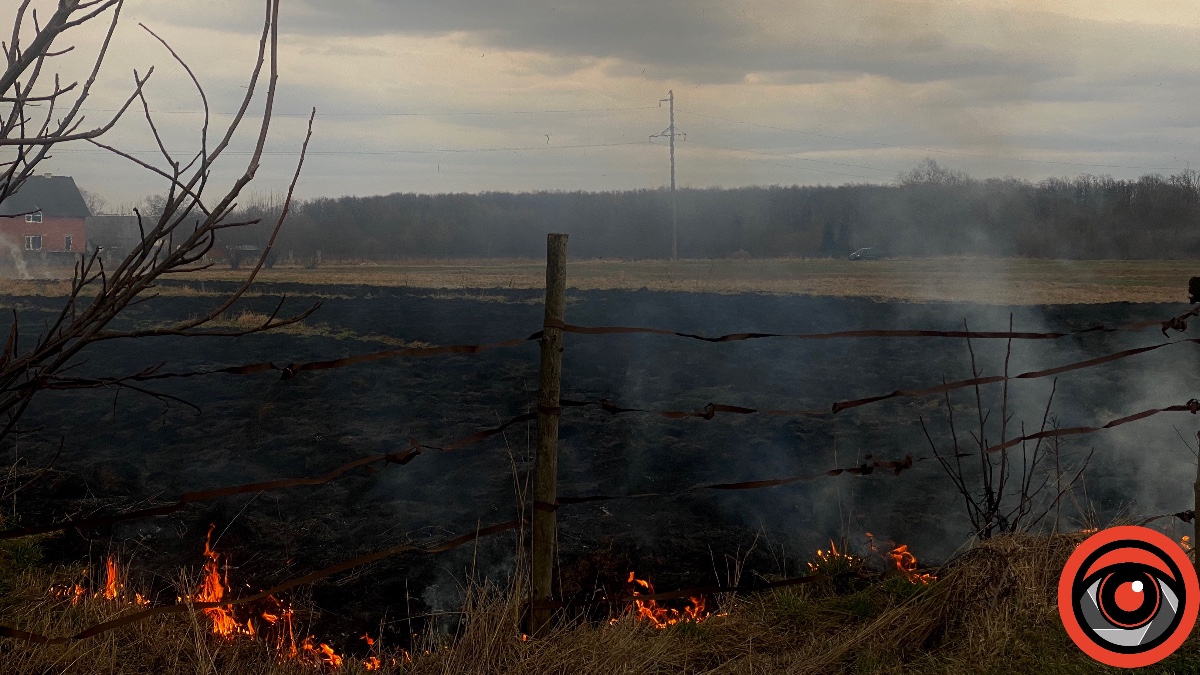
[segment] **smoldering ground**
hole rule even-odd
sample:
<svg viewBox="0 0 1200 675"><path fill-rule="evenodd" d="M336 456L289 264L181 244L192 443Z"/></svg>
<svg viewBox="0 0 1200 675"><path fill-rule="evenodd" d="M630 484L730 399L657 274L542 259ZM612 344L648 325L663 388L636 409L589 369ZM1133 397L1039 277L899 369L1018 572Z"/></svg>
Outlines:
<svg viewBox="0 0 1200 675"><path fill-rule="evenodd" d="M117 511L191 490L284 477L318 475L358 457L405 447L411 437L434 447L530 410L536 397L537 347L532 343L478 354L379 361L282 380L273 374L158 381L152 389L196 404L201 411L127 391L46 392L36 400L12 453L33 465L48 463L63 438L64 450L54 469L16 504L24 523L42 523L70 514ZM116 547L144 573L172 579L181 565L198 565L207 524L216 522L234 582L260 588L324 565L405 541L432 541L515 517L534 445L533 427L520 424L482 443L449 452L429 450L408 465L361 471L322 486L292 488L197 505L175 515L50 539L46 548L58 560L76 560ZM772 489L735 492L700 491L563 508L558 516L564 568L601 551L651 577L661 590L707 582L724 573L724 555L743 555L759 537L751 571L777 573L840 537L862 544L864 532L906 544L923 560L944 561L971 535L960 497L932 458L903 473L821 478ZM809 474L874 458L933 457L919 419L942 450L951 446L942 398L898 398L824 417L725 416L672 420L634 412L615 416L597 409L567 409L562 420L559 495L676 492L693 485ZM562 396L649 409L696 410L711 402L772 409L828 409L833 402L966 378L972 371L965 342L938 338L802 340L779 338L715 344L653 335L566 336ZM224 340L160 338L119 347L101 344L73 375L128 373L165 361L172 370L263 361L282 363L332 358L382 348L380 338L438 344L471 344L529 335L542 323L538 291L486 291L491 300L365 287L286 288L294 303L317 291L327 297L312 330ZM1174 316L1187 306L1114 304L1014 308L965 304L884 304L868 300L611 291L570 292L566 319L576 324L653 326L711 335L742 331L815 332L860 328L1007 329L1010 317L1019 331L1070 330ZM1156 514L1189 506L1196 460L1180 439L1194 438L1198 420L1178 412L1067 441L1062 446L1064 468L1095 452L1077 499L1090 498L1102 521L1122 513ZM515 538L503 535L444 555L397 557L311 589L330 631L347 633L428 608L451 609L468 575L501 581L510 572ZM1181 403L1195 396L1195 345L1182 345L1059 376L1051 412L1066 426L1091 426L1144 409ZM984 374L1018 373L1164 341L1157 329L1136 332L1092 333L1049 341L973 341L976 365ZM1011 383L1009 437L1039 429L1052 382L1049 378ZM213 298L173 297L135 307L124 321L148 324L204 310ZM960 440L968 451L978 427L973 389L952 393ZM981 392L989 442L999 442L1000 387L992 384ZM32 326L52 303L26 297L22 321ZM1061 527L1079 528L1078 512L1064 506ZM250 311L270 311L272 297L247 299Z"/></svg>

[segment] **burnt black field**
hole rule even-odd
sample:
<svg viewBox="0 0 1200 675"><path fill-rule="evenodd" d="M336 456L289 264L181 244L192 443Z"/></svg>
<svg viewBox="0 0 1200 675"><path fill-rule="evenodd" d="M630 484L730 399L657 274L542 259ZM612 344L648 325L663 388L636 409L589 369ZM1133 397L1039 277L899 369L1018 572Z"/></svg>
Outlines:
<svg viewBox="0 0 1200 675"><path fill-rule="evenodd" d="M529 411L537 398L537 344L531 343L477 354L383 360L281 380L278 373L166 380L146 385L199 408L116 389L42 393L28 412L16 447L3 452L39 467L64 446L54 469L15 504L23 525L71 515L115 512L173 499L183 492L277 478L316 476L362 456L406 448L411 437L434 447ZM75 564L118 550L147 584L166 590L182 567L198 568L209 523L220 536L217 549L231 555L230 581L257 589L354 556L407 541L426 544L517 516L515 489L532 463L533 425L516 425L501 436L450 452L428 450L407 465L356 471L324 486L292 488L195 505L171 516L52 537L43 543L50 560ZM811 551L843 537L860 546L866 533L907 545L923 561L945 561L971 533L959 498L934 460L903 473L823 478L776 488L736 492L701 491L562 508L559 515L564 594L586 592L634 568L662 590L725 581L729 558L747 555L747 574L796 574ZM867 454L882 460L932 456L919 419L944 448L950 447L944 400L936 398L889 400L824 418L744 416L673 420L637 413L613 416L596 409L567 409L561 421L559 495L673 492L696 484L782 477L858 465ZM612 400L625 407L695 410L710 402L774 409L828 408L834 402L970 377L970 358L963 341L934 338L803 341L781 338L717 344L652 335L565 336L563 398ZM281 364L334 358L386 348L373 335L434 344L473 344L526 336L541 327L541 292L497 290L440 292L390 288L268 285L238 307L267 312L286 293L285 312L324 302L311 321L328 335L267 334L237 338L152 338L96 345L71 373L78 376L126 374L159 364L172 371L270 361ZM1116 304L1031 307L885 303L856 299L610 291L569 292L566 320L576 324L650 326L711 335L733 332L817 332L862 328L1007 329L1057 331L1170 317L1189 306ZM397 556L305 589L322 611L315 630L331 642L379 627L403 633L407 615L455 608L466 578L505 580L512 568L516 536L508 532L440 556ZM1150 515L1190 508L1196 461L1181 439L1194 439L1200 421L1185 413L1170 413L1108 431L1069 439L1061 448L1064 468L1095 452L1075 499L1090 502L1103 520L1124 515ZM1197 345L1185 344L1059 377L1051 413L1064 426L1093 426L1144 409L1177 404L1199 395ZM1161 331L1150 330L1013 343L1010 368L1014 374L1164 341ZM131 308L124 325L145 327L199 314L220 301L212 297L165 297ZM1010 431L1037 431L1051 386L1050 378L1012 384ZM9 298L27 332L37 329L54 303L46 298ZM973 390L952 395L961 441L978 428ZM977 365L987 375L1003 372L1004 341L974 342ZM992 442L999 438L999 386L982 392ZM1064 506L1062 527L1079 528L1075 506Z"/></svg>

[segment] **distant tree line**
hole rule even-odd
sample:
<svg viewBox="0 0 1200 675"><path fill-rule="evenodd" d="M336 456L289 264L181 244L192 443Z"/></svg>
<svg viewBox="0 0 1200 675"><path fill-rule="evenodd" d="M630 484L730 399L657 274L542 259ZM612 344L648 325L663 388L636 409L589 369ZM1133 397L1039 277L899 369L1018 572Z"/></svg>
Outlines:
<svg viewBox="0 0 1200 675"><path fill-rule="evenodd" d="M1153 173L1134 180L1088 175L1031 182L1017 179L977 179L927 160L887 185L814 186L683 189L678 192L680 257L844 256L858 247L877 247L898 256L987 255L1069 258L1200 258L1200 175L1190 169L1168 177ZM545 232L570 232L572 256L633 259L668 257L670 250L671 207L669 190L656 189L618 192L557 192L454 194L396 194L367 197L316 198L294 205L277 247L278 253L309 261L320 251L325 260L469 257L538 257L544 255ZM276 198L260 198L243 209L238 217L262 217L270 223L279 207ZM232 245L261 244L265 226L232 232L222 243Z"/></svg>

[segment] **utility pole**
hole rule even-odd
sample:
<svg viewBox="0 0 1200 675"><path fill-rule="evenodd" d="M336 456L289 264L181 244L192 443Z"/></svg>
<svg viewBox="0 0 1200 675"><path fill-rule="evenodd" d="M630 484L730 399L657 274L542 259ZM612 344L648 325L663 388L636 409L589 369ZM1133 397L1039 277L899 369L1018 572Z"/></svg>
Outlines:
<svg viewBox="0 0 1200 675"><path fill-rule="evenodd" d="M662 132L649 136L650 140L657 137L668 137L670 145L670 163L672 218L672 249L671 254L672 260L676 260L678 256L677 237L677 212L675 166L675 142L676 136L681 136L682 140L686 140L686 133L677 131L674 121L674 101L673 90L669 90L668 98L659 100L660 108L662 102L669 102L669 127Z"/></svg>

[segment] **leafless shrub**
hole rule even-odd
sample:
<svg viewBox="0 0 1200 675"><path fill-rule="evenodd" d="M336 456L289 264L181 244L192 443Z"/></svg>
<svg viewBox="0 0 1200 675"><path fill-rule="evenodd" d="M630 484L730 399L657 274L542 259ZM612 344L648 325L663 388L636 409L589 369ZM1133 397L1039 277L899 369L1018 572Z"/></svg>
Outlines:
<svg viewBox="0 0 1200 675"><path fill-rule="evenodd" d="M101 127L82 131L83 118L79 113L101 68L123 6L123 0L60 0L48 22L40 22L29 0L23 0L16 12L11 42L4 44L5 69L0 78L0 104L9 106L0 120L0 151L12 151L11 159L0 164L0 200L16 192L53 147L61 143L85 142L106 150L165 181L162 205L151 218L136 210L141 241L114 267L94 252L78 259L60 313L33 338L26 335L15 311L0 356L0 443L7 439L38 392L51 389L103 388L128 389L170 400L140 385L158 368L86 380L65 376L85 349L99 342L167 336L246 335L302 321L320 304L292 316L280 316L282 299L271 314L234 325L218 322L243 297L266 262L285 219L311 134L312 118L289 190L260 255L233 292L206 314L185 318L166 326L141 329L115 329L112 322L129 306L155 299L157 282L171 275L204 269L219 233L256 224L260 221L233 218L240 192L255 178L266 142L276 96L279 0L267 0L258 49L240 107L224 128L212 128L206 92L184 59L148 27L142 26L191 79L205 111L196 152L180 158L166 148L143 90L154 68L141 75L134 71L132 90L121 109ZM63 85L58 73L49 84L46 68L53 58L74 49L56 44L79 25L107 19L109 27L84 84ZM254 96L265 86L262 115L250 159L241 174L224 191L211 191L210 176L246 117ZM158 161L145 161L103 141L104 134L133 107L140 107L161 156ZM44 119L38 124L30 117L37 104L45 107Z"/></svg>
<svg viewBox="0 0 1200 675"><path fill-rule="evenodd" d="M927 440L939 463L961 497L975 536L985 540L995 535L1031 531L1053 512L1055 532L1060 524L1062 501L1079 481L1091 457L1090 453L1076 466L1067 469L1065 481L1060 445L1057 438L1050 441L1039 439L1034 443L1020 442L1019 452L1006 448L998 452L988 451L996 444L989 440L991 409L985 409L980 385L974 385L975 429L968 432L970 443L961 442L950 392L944 394L952 447L947 451L935 442L922 416L920 423ZM1012 344L1009 338L1004 359L1004 382L1000 397L999 446L1008 442L1010 423L1008 378ZM1051 412L1057 381L1055 380L1045 406L1039 430L1043 433L1052 420ZM967 343L974 380L981 377L971 340ZM1021 437L1025 436L1025 424L1021 422ZM1012 316L1008 330L1012 331Z"/></svg>

